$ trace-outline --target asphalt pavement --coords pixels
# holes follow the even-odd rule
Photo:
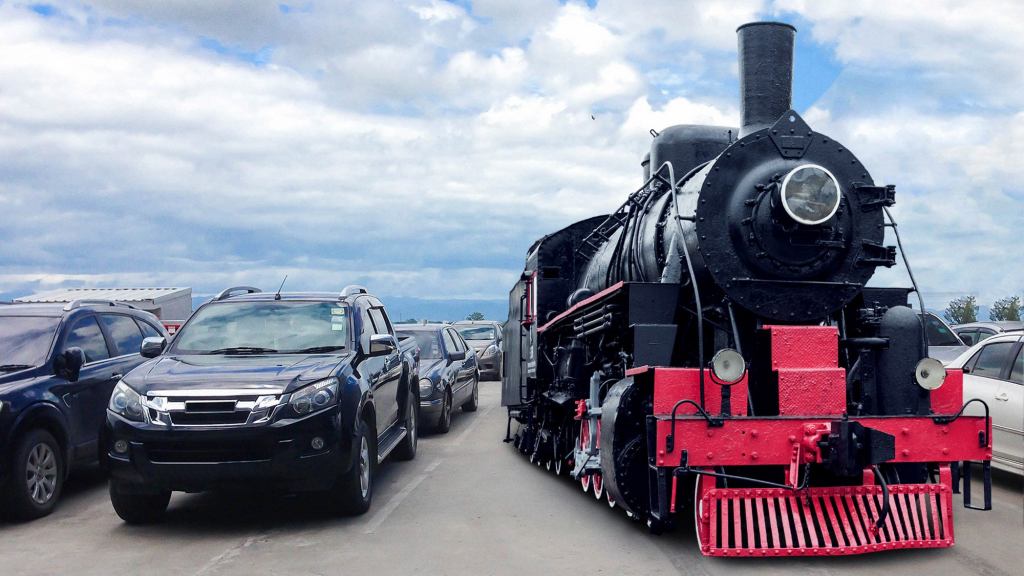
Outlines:
[[[620,511],[581,492],[577,484],[532,465],[502,441],[506,422],[497,381],[481,383],[481,407],[477,413],[457,413],[448,435],[423,435],[415,461],[385,463],[378,472],[374,505],[364,517],[340,518],[328,515],[315,497],[284,497],[251,492],[173,495],[165,523],[137,528],[123,524],[110,507],[104,476],[96,470],[78,474],[69,481],[63,501],[53,515],[27,524],[0,523],[0,574],[16,576],[67,574],[82,575],[357,574],[367,576],[398,574],[589,574],[758,574],[854,574],[1003,575],[1020,574],[1024,563],[1024,498],[1020,479],[997,473],[991,512],[977,512],[955,505],[957,545],[951,549],[898,551],[840,558],[712,559],[702,557],[695,547],[691,528],[653,537]]]

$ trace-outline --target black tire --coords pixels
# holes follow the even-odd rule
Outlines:
[[[44,429],[34,429],[26,432],[17,439],[12,451],[10,473],[2,491],[3,507],[13,520],[29,520],[46,516],[52,512],[60,498],[66,469],[64,454],[55,438]]]
[[[416,455],[418,440],[417,426],[419,421],[417,395],[412,394],[411,391],[407,395],[408,399],[407,414],[405,425],[407,431],[406,435],[394,450],[393,453],[395,459],[406,461],[414,459]]]
[[[111,503],[116,513],[124,522],[134,525],[150,524],[158,522],[163,519],[171,496],[170,490],[153,494],[140,493],[130,490],[125,490],[121,482],[112,479],[109,483],[109,491]]]
[[[435,425],[434,430],[436,433],[443,434],[447,433],[450,429],[453,409],[453,401],[451,391],[446,388],[443,398],[441,411],[438,417],[438,421]]]
[[[478,371],[474,378],[473,386],[470,397],[461,407],[464,412],[476,412],[479,406],[479,388],[480,376]]]
[[[353,438],[353,447],[356,452],[356,460],[352,468],[338,479],[334,488],[332,496],[335,509],[338,513],[346,515],[361,515],[368,511],[372,503],[373,491],[373,481],[376,470],[376,453],[377,443],[374,428],[365,420],[361,420],[356,434]]]

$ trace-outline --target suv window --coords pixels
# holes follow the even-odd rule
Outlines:
[[[124,355],[135,354],[140,353],[143,335],[140,329],[133,319],[126,316],[120,315],[102,314],[100,318],[109,335],[112,339],[117,355]]]
[[[10,370],[14,370],[21,366],[33,367],[41,365],[45,362],[54,338],[60,318],[21,316],[2,316],[0,320],[0,365],[9,367],[4,369],[0,369],[0,373]]]
[[[90,316],[76,321],[68,333],[64,345],[64,350],[73,347],[80,347],[84,352],[88,363],[109,358],[109,354],[105,339],[95,318]]]
[[[1000,378],[1003,369],[1006,365],[1009,353],[1016,342],[997,342],[985,346],[980,350],[975,359],[971,370],[971,374],[990,378]]]
[[[384,314],[382,308],[377,307],[369,308],[369,315],[374,327],[374,332],[377,334],[391,334],[392,332],[390,324]]]
[[[141,329],[144,338],[155,337],[162,337],[162,334],[154,327],[150,324],[148,322],[136,319],[137,322]]]

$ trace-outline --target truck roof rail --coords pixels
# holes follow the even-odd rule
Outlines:
[[[214,301],[220,301],[232,297],[235,293],[244,292],[247,294],[260,293],[263,291],[259,288],[248,286],[235,286],[223,290],[215,296]]]
[[[89,305],[102,305],[114,307],[121,306],[136,310],[136,307],[130,304],[122,302],[118,302],[107,299],[74,299],[67,303],[63,308],[64,311],[69,311]]]
[[[342,299],[358,294],[368,294],[367,288],[361,285],[353,284],[345,287],[342,291],[340,295]]]

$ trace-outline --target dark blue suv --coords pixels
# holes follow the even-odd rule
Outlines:
[[[418,349],[413,340],[400,345],[382,303],[361,286],[349,286],[340,293],[263,293],[247,286],[228,289],[198,309],[169,342],[147,338],[142,354],[154,357],[116,383],[107,412],[111,502],[117,514],[129,524],[159,521],[173,491],[193,492],[259,485],[287,492],[318,492],[321,504],[343,513],[361,514],[370,508],[376,467],[390,454],[407,461],[416,455]]]
[[[16,519],[30,519],[50,514],[58,501],[65,478],[75,466],[96,462],[102,452],[100,438],[105,422],[106,407],[112,391],[119,379],[145,360],[139,353],[144,337],[166,337],[166,333],[156,316],[127,305],[95,300],[79,300],[66,304],[0,304],[0,498],[2,510]]]

